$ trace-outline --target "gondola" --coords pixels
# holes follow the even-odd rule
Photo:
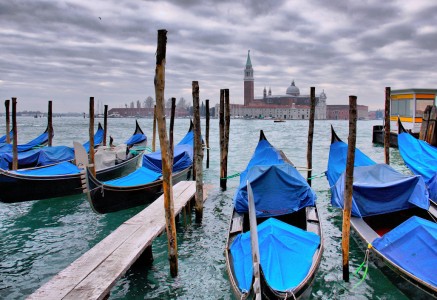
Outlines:
[[[5,136],[1,136],[0,139],[0,145],[4,143],[6,143],[7,139],[7,135],[3,135]],[[14,139],[13,138],[13,133],[12,129],[9,133],[10,140]]]
[[[91,208],[97,213],[104,214],[118,211],[150,203],[157,199],[162,193],[161,151],[157,151],[152,153],[144,155],[142,166],[133,172],[123,177],[114,180],[106,181],[100,180],[93,175],[89,168],[87,168],[86,175],[87,186],[86,191]],[[193,124],[191,123],[189,131],[186,135],[174,148],[174,160],[172,178],[173,184],[183,180],[188,180],[191,176],[193,157]]]
[[[0,170],[0,202],[11,203],[35,200],[39,200],[65,196],[83,193],[81,174],[82,169],[72,163],[70,155],[69,160],[41,167],[10,171]],[[120,149],[116,148],[108,151],[102,149],[101,151],[110,152],[113,159],[108,162],[106,159],[106,164],[96,165],[98,179],[107,180],[120,177],[133,171],[137,168],[142,155],[143,151],[133,151],[126,153],[126,145]],[[99,129],[96,134],[97,138],[96,143],[100,138]],[[83,145],[86,153],[85,147],[89,146],[89,141]],[[96,157],[101,152],[96,152]],[[131,143],[131,147],[135,145]]]
[[[32,149],[45,146],[48,142],[48,125],[44,132],[35,138],[28,142],[24,144],[21,144],[17,145],[17,152],[19,153],[28,151]],[[13,147],[12,143],[10,144],[6,143],[6,135],[4,143],[0,143],[0,153],[12,153],[12,149]]]
[[[234,207],[229,227],[225,253],[227,269],[232,290],[238,299],[245,299],[254,295],[252,284],[254,280],[252,265],[248,200],[248,183],[253,191],[255,205],[260,259],[260,286],[263,299],[299,299],[308,296],[318,268],[320,264],[323,250],[323,243],[322,230],[316,205],[316,195],[307,182],[282,152],[272,147],[261,130],[259,141],[254,153],[246,168],[240,175],[240,184],[234,196]]]
[[[353,191],[351,225],[354,235],[359,243],[369,248],[372,258],[384,273],[388,273],[388,277],[394,281],[403,292],[414,297],[419,295],[426,298],[437,297],[437,274],[436,270],[437,260],[437,205],[428,199],[428,194],[423,177],[416,175],[405,175],[385,164],[378,164],[356,148],[353,178]],[[347,154],[347,145],[339,139],[331,126],[332,137],[329,155],[327,176],[331,189],[331,204],[336,207],[343,208],[345,174]]]
[[[400,154],[408,168],[416,175],[421,175],[424,179],[429,191],[430,197],[433,201],[437,201],[437,148],[422,140],[418,139],[405,129],[398,118],[398,145]]]
[[[74,160],[74,148],[67,146],[54,146],[50,147],[45,147],[33,149],[23,152],[18,153],[18,169],[27,169],[31,168],[51,165],[66,161],[70,161]],[[0,168],[6,170],[10,170],[12,166],[13,156],[11,152],[0,152]],[[94,136],[94,147],[96,148],[103,142],[104,130],[99,122],[98,128]],[[89,150],[89,141],[83,144],[87,152]]]

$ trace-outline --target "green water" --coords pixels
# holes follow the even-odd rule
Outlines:
[[[23,299],[49,280],[114,230],[123,222],[140,211],[142,207],[105,215],[98,215],[92,212],[85,196],[80,195],[69,197],[13,204],[0,203],[0,299]],[[171,279],[167,257],[167,243],[165,234],[155,240],[153,244],[154,263],[150,266],[136,265],[123,276],[111,291],[110,299],[234,299],[228,281],[225,264],[224,250],[234,191],[238,184],[238,177],[228,181],[228,190],[222,193],[219,188],[219,164],[218,119],[212,119],[210,134],[210,169],[204,169],[204,182],[214,186],[205,204],[202,224],[178,225],[179,275]],[[343,282],[341,260],[341,213],[329,205],[329,188],[326,177],[314,179],[313,185],[318,197],[318,206],[322,221],[325,247],[323,259],[311,294],[311,299],[407,299],[391,282],[387,277],[371,264],[366,280],[358,287],[352,288],[361,279],[351,275],[350,283]],[[308,121],[289,121],[282,123],[264,120],[231,120],[230,147],[228,171],[229,175],[243,170],[250,158],[257,143],[260,129],[264,130],[266,136],[273,145],[282,150],[296,166],[306,166],[306,157]],[[348,121],[316,121],[313,148],[313,175],[321,174],[326,170],[330,140],[330,123],[334,126],[340,138],[347,141]],[[72,145],[72,140],[83,142],[87,140],[87,118],[54,118],[55,145]],[[357,146],[377,162],[384,162],[383,147],[373,146],[371,142],[372,126],[381,121],[358,121]],[[23,143],[42,132],[46,126],[46,119],[19,117],[18,121],[19,131],[19,143]],[[109,119],[109,132],[114,138],[114,143],[123,143],[132,133],[135,126],[135,119]],[[351,273],[360,265],[364,257],[364,249],[351,241]],[[175,138],[176,142],[187,132],[189,119],[176,119],[175,124]],[[403,172],[408,172],[396,149],[391,149],[392,166]],[[151,137],[151,119],[139,119],[140,124],[147,136]],[[0,128],[1,136],[5,131],[3,122]]]

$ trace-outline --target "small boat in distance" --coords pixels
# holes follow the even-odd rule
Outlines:
[[[355,154],[351,226],[359,243],[369,250],[377,266],[392,279],[404,293],[414,298],[418,296],[428,299],[437,297],[437,274],[436,270],[437,256],[436,248],[437,244],[437,207],[435,203],[429,200],[426,186],[422,176],[414,175],[404,175],[386,164],[377,164],[357,148]],[[329,154],[327,176],[331,189],[331,203],[334,207],[343,208],[345,174],[348,146],[340,140],[331,125],[331,144]]]
[[[259,273],[253,270],[251,244],[251,228],[249,220],[249,206],[248,197],[252,190],[256,213],[256,228],[258,235],[259,252],[260,284],[262,299],[299,299],[307,296],[311,291],[311,287],[320,264],[323,250],[323,241],[322,230],[315,201],[316,195],[307,182],[282,152],[274,148],[267,140],[261,129],[259,142],[252,157],[247,166],[240,176],[240,184],[234,196],[234,207],[230,222],[225,252],[227,270],[232,289],[238,299],[246,299],[255,293],[252,284],[254,280],[254,275]]]
[[[284,119],[274,119],[274,121],[275,123],[286,122]]]

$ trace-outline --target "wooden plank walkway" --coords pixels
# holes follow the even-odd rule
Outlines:
[[[146,208],[136,215],[122,224],[117,229],[58,274],[27,298],[30,299],[105,299],[116,282],[130,267],[143,252],[146,248],[150,246],[155,238],[165,230],[165,221],[163,195]],[[175,185],[173,190],[175,217],[185,206],[195,196],[195,181],[182,181]],[[206,198],[206,191],[204,191],[204,201]]]

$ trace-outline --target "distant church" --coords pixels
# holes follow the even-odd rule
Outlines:
[[[308,119],[311,102],[310,95],[301,95],[299,89],[295,84],[294,79],[286,90],[286,93],[281,95],[272,95],[271,88],[268,92],[264,86],[262,98],[255,98],[254,93],[254,72],[250,57],[250,49],[248,52],[246,64],[244,72],[244,105],[232,105],[232,114],[237,117],[254,118],[269,118],[292,119]],[[316,100],[315,119],[326,119],[326,95],[323,91],[320,95],[316,96]]]

